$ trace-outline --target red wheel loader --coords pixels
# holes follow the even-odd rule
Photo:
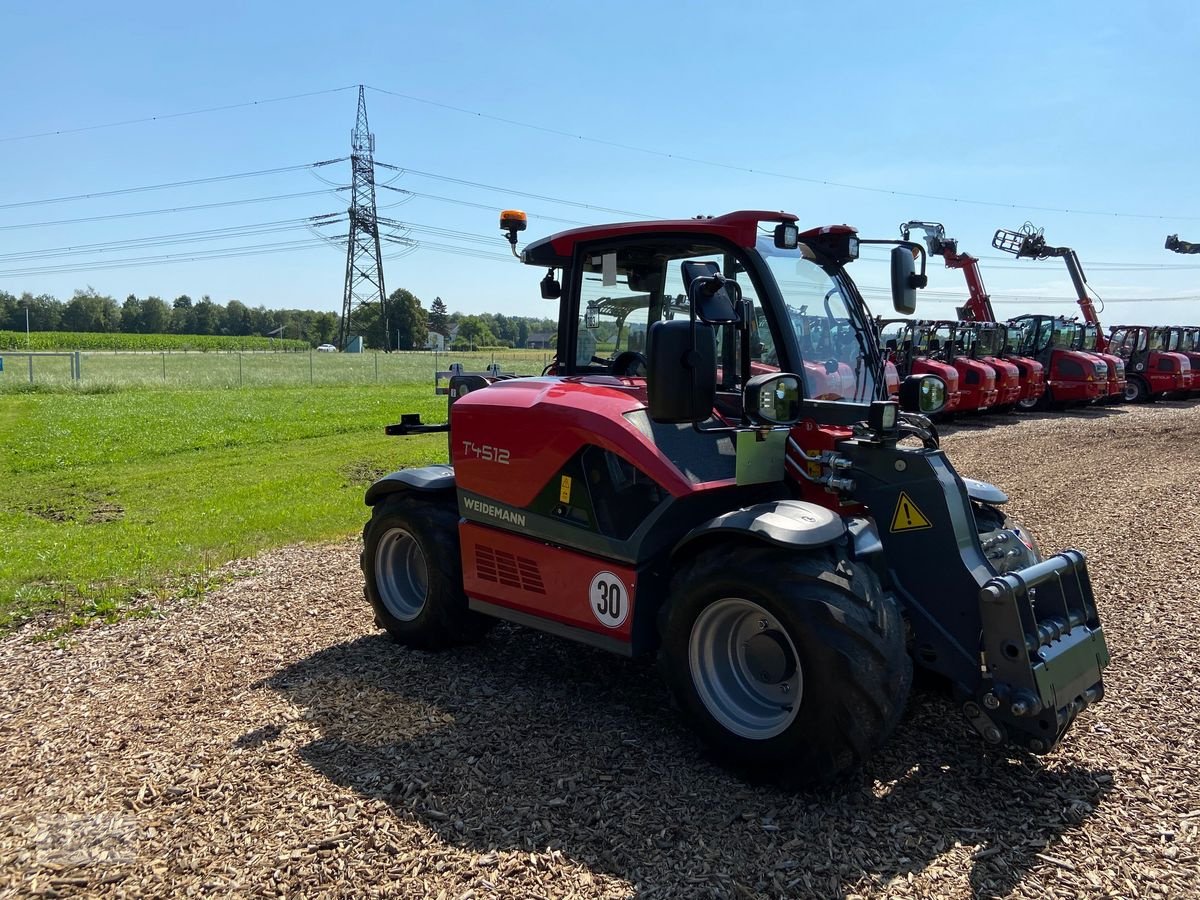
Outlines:
[[[936,376],[911,376],[901,384],[901,402],[885,400],[884,363],[869,311],[847,271],[861,241],[851,227],[800,231],[794,214],[742,210],[718,217],[591,226],[549,236],[527,245],[519,258],[544,272],[541,295],[560,299],[557,362],[546,377],[463,376],[451,387],[448,423],[426,424],[409,414],[390,433],[448,432],[451,464],[396,471],[370,486],[362,559],[366,594],[378,623],[404,645],[431,650],[480,639],[498,618],[624,655],[656,654],[682,715],[719,759],[752,777],[791,785],[827,781],[863,763],[885,742],[904,711],[914,663],[948,679],[967,722],[987,743],[1043,754],[1063,739],[1078,714],[1102,697],[1107,652],[1084,556],[1075,549],[1044,557],[1028,532],[1005,515],[1001,490],[956,473],[926,416],[943,404],[944,386]],[[846,363],[859,374],[861,400],[812,400],[793,310],[825,308],[855,333]],[[924,279],[924,252],[917,244],[892,243],[892,295],[898,313],[911,315]],[[603,297],[628,299],[626,338],[611,345],[594,337],[613,333],[594,306]],[[525,216],[509,210],[501,221],[515,252]],[[686,297],[686,313],[667,298]]]
[[[994,346],[996,339],[989,330],[980,331],[981,357],[996,369],[997,382],[1002,385],[1009,381],[1010,374],[1007,369],[996,365],[992,360],[999,360],[1016,367],[1020,390],[1018,397],[1006,396],[1004,387],[998,404],[1001,412],[1014,408],[1031,409],[1037,406],[1045,390],[1045,378],[1043,366],[1034,359],[1018,355],[1015,350],[1019,335],[1013,334],[1011,344],[1007,327],[999,323],[984,285],[978,259],[966,253],[959,252],[956,239],[946,238],[944,226],[940,223],[913,220],[900,225],[901,238],[908,241],[912,230],[921,230],[924,234],[924,241],[930,256],[941,256],[948,268],[963,270],[969,294],[967,304],[957,310],[959,320],[983,323],[993,323],[999,339],[998,346]]]
[[[1104,361],[1107,372],[1107,389],[1102,402],[1115,403],[1125,401],[1127,388],[1124,362],[1117,356],[1107,351],[1107,344],[1080,260],[1073,248],[1048,246],[1041,231],[1027,221],[1020,231],[998,229],[993,236],[993,247],[1021,258],[1045,259],[1063,258],[1076,293],[1076,299],[1084,318],[1084,327],[1078,332],[1076,342],[1072,349],[1091,354]]]

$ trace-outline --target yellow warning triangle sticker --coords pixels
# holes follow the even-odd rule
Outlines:
[[[916,506],[906,492],[902,491],[899,496],[895,512],[891,524],[890,531],[894,533],[898,532],[931,528],[931,523]]]

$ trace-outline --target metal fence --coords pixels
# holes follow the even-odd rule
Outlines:
[[[6,351],[0,355],[0,376],[4,373],[6,365],[12,370],[14,361],[22,359],[26,360],[26,366],[20,367],[27,370],[28,383],[35,384],[35,358],[53,357],[58,358],[67,358],[69,365],[69,380],[77,382],[80,378],[81,351],[57,352],[44,351],[32,352],[28,351],[20,352]]]
[[[338,384],[355,383],[435,383],[436,374],[458,363],[467,371],[481,371],[494,366],[505,372],[525,375],[541,373],[552,358],[552,350],[501,350],[454,353],[430,351],[349,353],[246,351],[146,351],[1,352],[0,390],[16,390],[27,384],[68,388],[104,386],[151,388],[200,388]]]

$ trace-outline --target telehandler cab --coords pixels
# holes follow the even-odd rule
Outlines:
[[[884,363],[868,309],[845,269],[863,241],[847,225],[801,231],[791,213],[745,210],[713,218],[590,226],[535,241],[521,252],[522,262],[543,269],[542,296],[561,300],[557,361],[543,377],[459,376],[450,393],[449,422],[432,426],[409,414],[390,434],[448,431],[451,464],[396,471],[368,488],[362,566],[376,621],[402,643],[430,650],[479,639],[500,618],[626,655],[655,653],[684,716],[721,760],[756,777],[793,785],[829,780],[869,759],[899,722],[909,693],[913,663],[947,678],[970,725],[989,743],[1045,754],[1060,741],[1080,711],[1101,698],[1108,656],[1083,554],[1073,549],[1043,559],[1031,535],[1004,515],[1001,490],[956,474],[925,415],[939,409],[945,387],[936,376],[909,377],[900,386],[902,404],[884,399]],[[854,329],[845,363],[855,372],[860,400],[811,400],[791,310],[822,309]],[[918,244],[889,242],[894,307],[909,316],[923,282],[924,254]],[[514,252],[525,216],[510,210],[501,218]],[[605,321],[604,303],[628,302],[622,330]]]

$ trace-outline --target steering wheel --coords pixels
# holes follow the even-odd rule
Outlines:
[[[616,356],[610,366],[610,373],[616,377],[638,377],[643,378],[647,377],[648,364],[646,358],[642,353],[634,351],[624,351]]]

